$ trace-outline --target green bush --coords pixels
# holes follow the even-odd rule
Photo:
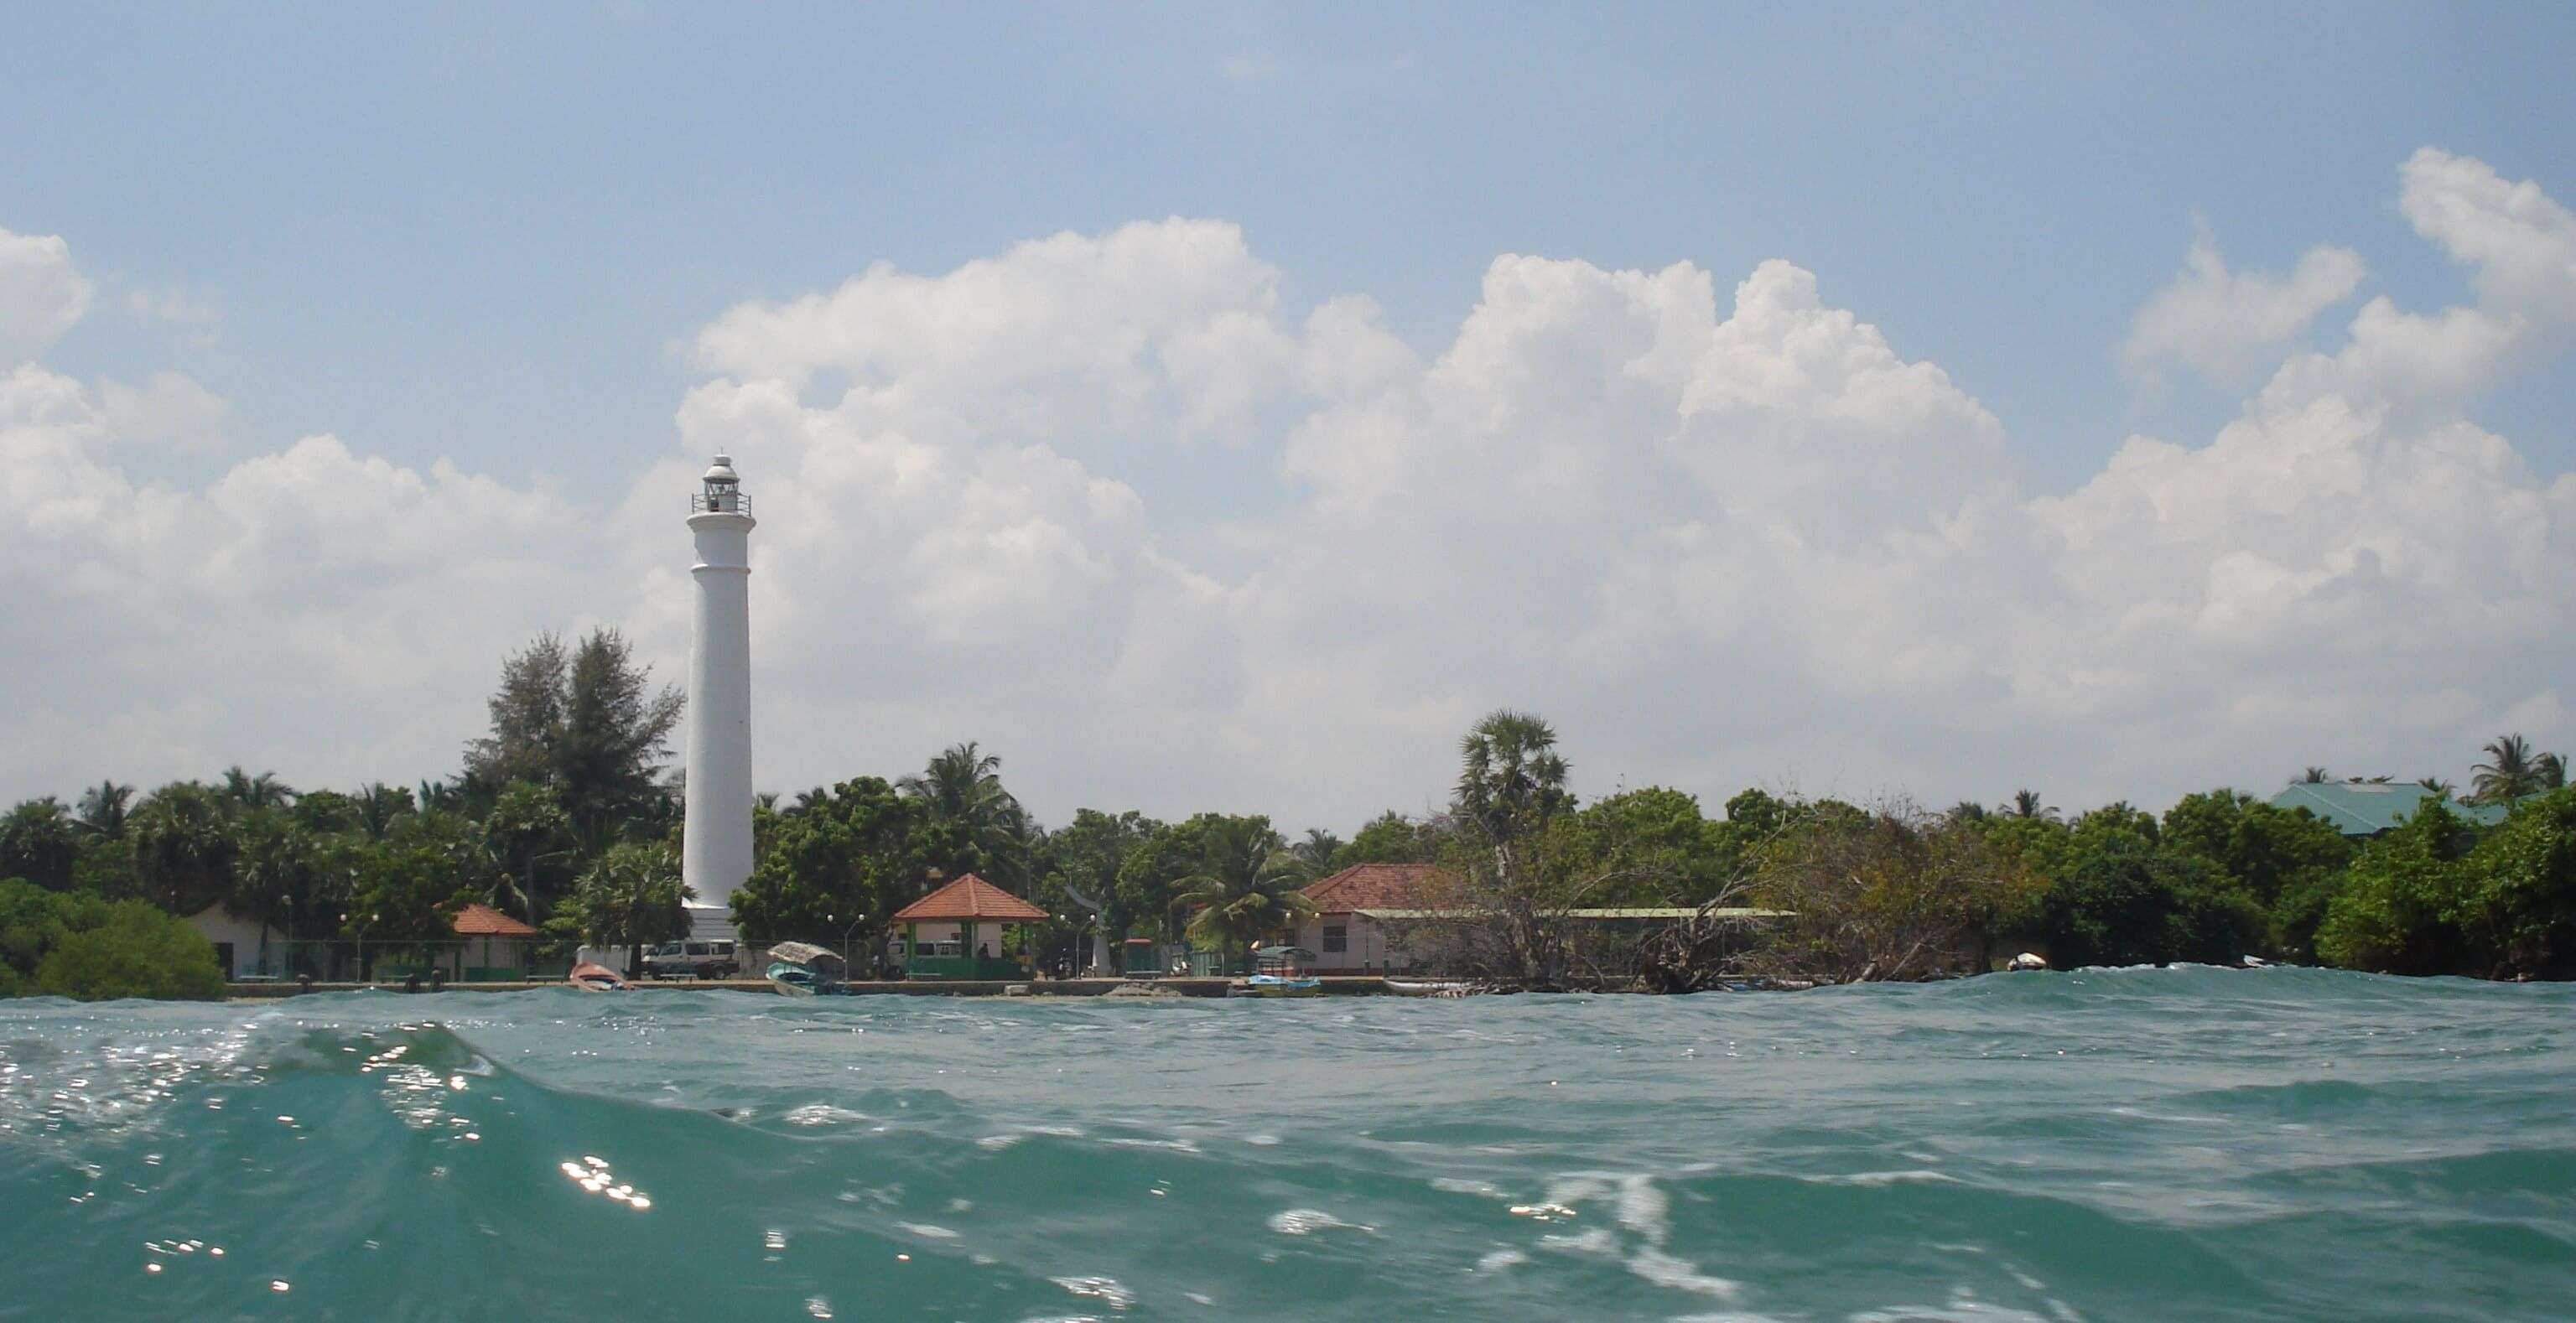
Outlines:
[[[82,1000],[133,998],[220,1000],[227,992],[212,944],[184,923],[143,903],[117,902],[106,925],[69,934],[39,961],[35,981],[39,992]]]
[[[106,902],[93,896],[49,893],[20,879],[0,880],[0,995],[60,995],[88,1001],[129,997],[212,1000],[223,998],[226,988],[212,944],[185,923],[141,901]]]

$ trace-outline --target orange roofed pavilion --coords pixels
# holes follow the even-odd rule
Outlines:
[[[1010,927],[1048,921],[1048,912],[971,873],[962,876],[897,911],[891,920],[902,928],[900,955],[909,978],[1009,979],[1029,976],[1025,954],[1005,954]]]

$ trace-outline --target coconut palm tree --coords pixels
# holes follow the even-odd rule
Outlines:
[[[1195,910],[1186,927],[1190,935],[1232,950],[1242,949],[1268,935],[1290,932],[1315,913],[1313,905],[1296,887],[1304,878],[1301,862],[1263,817],[1227,818],[1211,824],[1203,839],[1195,872],[1176,880],[1175,904]]]
[[[1313,828],[1308,830],[1304,838],[1289,848],[1297,857],[1301,869],[1311,878],[1321,878],[1330,872],[1343,843],[1338,836],[1324,829]]]
[[[2543,753],[2535,759],[2534,766],[2540,789],[2549,790],[2562,789],[2566,784],[2565,758],[2559,753]]]
[[[121,784],[109,779],[83,793],[76,815],[83,826],[100,837],[120,840],[125,834],[130,814],[128,806],[137,789],[133,786]]]
[[[2331,779],[2326,768],[2312,765],[2307,767],[2299,779],[2302,784],[2322,784],[2327,782]]]
[[[363,786],[352,799],[359,828],[369,840],[383,841],[399,817],[417,812],[417,805],[411,789],[391,786],[381,782],[370,782]]]
[[[1985,821],[1992,815],[1984,805],[1972,801],[1962,800],[1950,807],[1943,815],[1943,820],[1952,825],[1963,825]]]
[[[239,813],[289,806],[295,797],[295,790],[281,782],[274,772],[251,774],[237,764],[223,772],[223,783],[217,794],[232,811]]]
[[[2445,799],[2450,797],[2455,788],[2453,782],[2437,777],[2430,776],[2419,779],[2416,783],[2437,797]]]
[[[2030,789],[2021,789],[2016,792],[2012,801],[2004,810],[2009,816],[2020,818],[2053,821],[2057,820],[2060,812],[2056,807],[2046,805],[2040,793]]]
[[[2527,740],[2519,734],[2507,734],[2483,747],[2488,760],[2473,766],[2472,799],[2484,803],[2509,803],[2543,788],[2541,775]]]
[[[1006,883],[1023,874],[1027,848],[1036,832],[1035,825],[999,779],[1000,756],[982,752],[974,740],[951,746],[929,760],[922,774],[903,777],[897,782],[898,791],[922,803],[934,821],[957,824],[983,867],[1001,873]]]

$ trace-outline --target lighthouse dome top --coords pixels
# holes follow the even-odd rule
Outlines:
[[[739,482],[738,475],[731,465],[731,456],[717,453],[711,466],[703,476],[703,480],[710,482]]]

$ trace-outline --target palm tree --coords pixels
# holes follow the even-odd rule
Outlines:
[[[417,805],[411,790],[372,781],[363,786],[353,798],[359,828],[370,840],[383,841],[391,830],[396,818],[417,812]]]
[[[1021,872],[1027,846],[1035,831],[1034,824],[999,779],[1000,756],[981,752],[977,741],[968,741],[952,746],[930,759],[922,774],[903,777],[896,783],[901,793],[922,803],[934,821],[956,824],[983,867],[1016,877]]]
[[[2510,803],[2542,788],[2541,775],[2527,740],[2518,734],[2507,734],[2484,746],[2488,761],[2473,766],[2472,799],[2486,803]]]
[[[218,793],[227,806],[236,812],[249,812],[263,809],[288,807],[296,796],[294,790],[280,781],[274,772],[249,773],[237,763],[223,773],[223,784]]]
[[[1195,910],[1186,927],[1190,935],[1236,950],[1272,933],[1289,932],[1314,914],[1314,906],[1296,887],[1304,876],[1299,858],[1263,818],[1226,818],[1212,825],[1204,837],[1196,871],[1176,881],[1175,903]]]
[[[1480,823],[1494,840],[1506,843],[1529,833],[1548,818],[1573,807],[1572,797],[1565,790],[1569,764],[1554,751],[1556,736],[1549,724],[1535,715],[1500,708],[1477,723],[1461,740],[1461,772],[1456,791],[1457,808]]]
[[[1331,871],[1334,859],[1344,844],[1336,834],[1319,828],[1308,829],[1304,838],[1290,848],[1297,858],[1301,869],[1309,878],[1322,878]]]
[[[223,799],[207,787],[194,782],[177,782],[159,789],[135,807],[128,830],[138,872],[151,899],[173,914],[189,915],[230,894],[240,848]]]
[[[2539,755],[2535,761],[2534,766],[2540,789],[2553,790],[2564,788],[2566,781],[2565,760],[2562,755],[2553,752]]]
[[[2006,806],[2005,811],[2008,815],[2024,819],[2055,821],[2059,815],[2057,807],[2045,805],[2043,797],[2040,793],[2029,789],[2017,790],[2010,805]]]
[[[130,814],[128,806],[135,792],[135,786],[119,784],[110,779],[86,791],[80,799],[77,816],[82,825],[99,836],[108,839],[121,839],[125,834]]]
[[[2438,798],[2447,799],[2454,791],[2454,783],[2431,775],[2418,780],[2418,784]]]
[[[1943,814],[1944,821],[1952,825],[1963,825],[1985,821],[1991,816],[1989,810],[1983,805],[1973,801],[1962,800],[1955,804]]]
[[[2299,782],[2305,784],[2323,784],[2331,779],[2326,768],[2312,765],[2305,768]]]

